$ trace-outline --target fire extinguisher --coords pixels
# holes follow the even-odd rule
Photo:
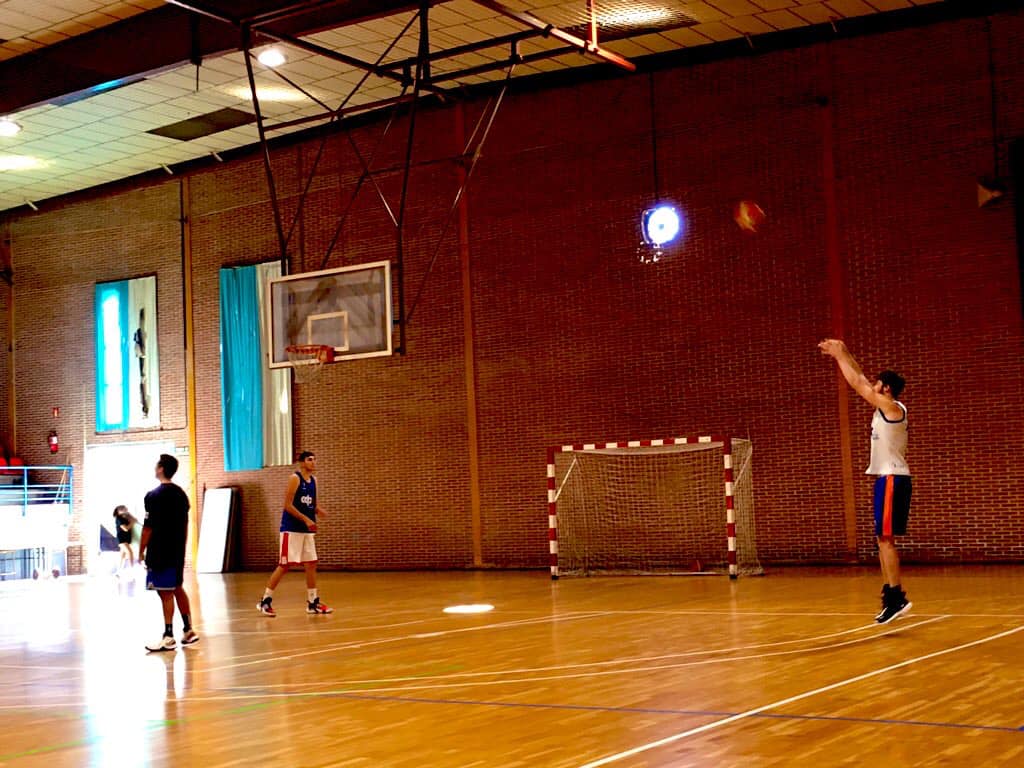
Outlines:
[[[59,439],[56,430],[50,430],[49,435],[47,440],[50,453],[54,454],[58,452],[60,447],[59,444]]]

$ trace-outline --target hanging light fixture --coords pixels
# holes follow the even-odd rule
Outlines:
[[[653,181],[654,193],[654,204],[643,211],[640,219],[641,242],[637,250],[638,259],[643,263],[657,263],[663,256],[665,247],[671,244],[683,231],[684,222],[677,208],[672,204],[661,199],[657,154],[657,140],[654,83],[654,76],[652,72],[649,76],[650,94],[651,137]]]

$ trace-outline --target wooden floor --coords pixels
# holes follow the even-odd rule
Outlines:
[[[321,574],[321,595],[337,611],[327,618],[304,615],[304,582],[299,572],[288,575],[275,596],[278,618],[266,618],[254,610],[267,574],[205,575],[190,583],[200,643],[171,653],[147,654],[142,646],[162,631],[158,599],[126,579],[94,578],[0,583],[0,766],[186,766],[190,768],[229,766],[475,767],[800,766],[1024,766],[1024,567],[909,568],[906,580],[914,615],[881,629],[873,623],[880,581],[871,569],[787,569],[732,583],[722,577],[548,579],[544,572]],[[491,603],[495,610],[481,615],[447,615],[441,609],[457,603]]]

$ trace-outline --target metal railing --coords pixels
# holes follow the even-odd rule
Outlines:
[[[49,466],[20,466],[0,468],[0,505],[21,505],[23,517],[27,512],[29,505],[42,504],[67,504],[70,515],[73,496],[73,467],[69,465]]]

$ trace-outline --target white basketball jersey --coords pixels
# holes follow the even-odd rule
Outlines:
[[[899,421],[888,421],[880,409],[876,409],[871,424],[871,439],[870,462],[866,474],[881,476],[886,475],[911,475],[905,456],[907,449],[907,409],[902,403],[896,401],[903,414]]]

